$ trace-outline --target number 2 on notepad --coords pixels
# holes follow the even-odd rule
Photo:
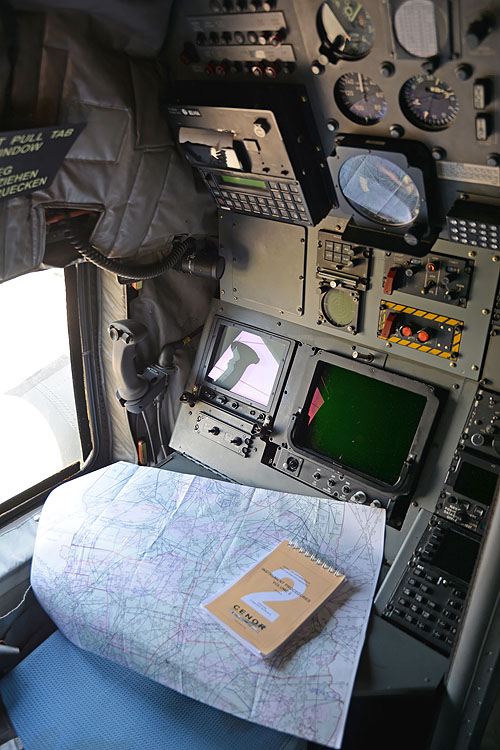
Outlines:
[[[268,606],[265,602],[274,601],[291,601],[301,596],[307,587],[306,580],[297,572],[287,568],[281,568],[276,570],[272,571],[271,575],[277,579],[288,578],[293,581],[293,587],[287,590],[281,591],[268,591],[251,593],[241,597],[241,600],[255,609],[260,615],[273,622],[277,619],[280,613]]]

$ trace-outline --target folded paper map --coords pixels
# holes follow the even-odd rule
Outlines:
[[[47,499],[40,518],[33,559],[31,581],[38,600],[67,638],[77,645],[126,666],[195,699],[245,719],[334,748],[340,744],[382,558],[385,518],[384,509],[262,489],[120,462],[60,485]],[[345,574],[346,580],[304,625],[268,660],[255,655],[217,624],[200,605],[240,576],[282,540],[288,538],[316,553]]]

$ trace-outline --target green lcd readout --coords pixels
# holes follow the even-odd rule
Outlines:
[[[400,387],[377,377],[370,377],[355,371],[323,362],[318,364],[301,418],[294,435],[296,445],[323,458],[332,459],[335,463],[392,486],[397,482],[409,453],[423,414],[427,401],[425,396],[411,390]]]
[[[219,175],[222,182],[232,185],[263,189],[267,189],[266,183],[262,180],[226,175]]]

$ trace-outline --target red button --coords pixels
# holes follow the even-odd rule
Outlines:
[[[417,334],[417,338],[421,343],[425,343],[429,341],[431,337],[430,333],[425,329],[421,329]]]
[[[413,334],[413,329],[410,325],[406,325],[401,328],[401,332],[403,336],[407,337],[411,337]]]

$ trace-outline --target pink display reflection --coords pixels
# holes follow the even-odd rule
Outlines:
[[[280,364],[274,357],[263,339],[258,335],[243,331],[233,340],[231,345],[227,348],[209,372],[208,377],[213,381],[224,387],[224,379],[229,369],[236,365],[242,372],[236,383],[229,388],[230,392],[239,395],[264,406],[268,405]],[[244,353],[240,356],[237,344],[239,343],[246,346],[240,348]],[[245,349],[249,356],[245,353]]]

